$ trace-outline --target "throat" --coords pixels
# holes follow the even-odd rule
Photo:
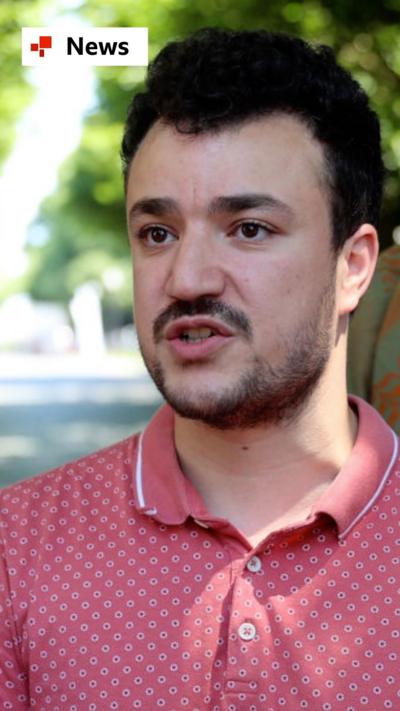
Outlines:
[[[309,490],[297,499],[271,496],[271,492],[258,493],[247,500],[245,494],[234,500],[228,497],[207,499],[206,504],[208,510],[216,517],[228,520],[254,546],[262,541],[271,534],[284,529],[305,525],[309,522],[309,518],[315,503],[324,493],[332,482],[331,478]]]

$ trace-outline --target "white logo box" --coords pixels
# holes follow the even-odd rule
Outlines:
[[[90,65],[95,66],[148,66],[148,28],[139,27],[121,28],[84,28],[76,30],[65,30],[40,27],[23,27],[22,32],[22,66],[55,66],[59,65],[68,66]],[[41,43],[44,45],[41,52],[40,37],[45,38],[51,37],[51,46],[49,41]],[[31,49],[32,45],[37,46],[37,50]]]

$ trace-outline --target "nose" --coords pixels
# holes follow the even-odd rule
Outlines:
[[[201,296],[215,297],[220,296],[224,289],[225,277],[216,245],[203,234],[184,235],[178,242],[174,251],[172,262],[166,285],[166,293],[171,299],[191,301]]]

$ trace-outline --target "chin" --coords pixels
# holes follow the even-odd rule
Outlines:
[[[246,377],[239,378],[233,383],[222,384],[220,378],[214,385],[210,378],[202,385],[196,375],[196,386],[185,383],[186,378],[182,378],[176,382],[169,378],[154,379],[161,393],[166,401],[178,415],[184,418],[199,421],[209,426],[220,430],[253,428],[261,424],[276,423],[282,420],[282,406],[285,399],[285,415],[288,415],[288,400],[280,394],[277,401],[276,393],[269,393],[264,386],[261,391],[251,375]]]
[[[308,322],[300,324],[298,329],[287,342],[283,343],[283,354],[278,365],[273,365],[263,357],[255,355],[249,361],[241,363],[241,372],[235,372],[225,360],[225,369],[221,366],[218,373],[213,368],[209,361],[174,365],[167,361],[148,358],[142,353],[150,375],[164,398],[178,414],[184,418],[201,421],[217,429],[242,429],[270,425],[287,424],[297,419],[309,402],[328,364],[332,348],[331,335],[333,292],[328,292],[317,305],[313,316]]]

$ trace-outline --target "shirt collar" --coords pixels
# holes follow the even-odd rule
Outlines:
[[[327,514],[335,520],[340,538],[344,538],[373,505],[385,484],[398,455],[398,438],[376,410],[359,398],[352,396],[348,400],[358,415],[358,431],[356,440],[350,456],[330,486],[314,504],[310,515]],[[166,525],[181,525],[190,515],[198,521],[211,520],[211,516],[207,512],[200,496],[184,475],[180,467],[175,448],[174,437],[174,412],[169,406],[165,405],[155,415],[139,438],[134,464],[135,470],[134,484],[137,509]]]
[[[349,396],[349,402],[358,415],[358,431],[355,443],[349,457],[329,487],[315,503],[312,510],[312,514],[325,513],[332,517],[337,524],[339,538],[344,538],[371,508],[379,496],[391,472],[399,454],[399,442],[397,436],[376,410],[359,397]]]
[[[176,453],[174,439],[174,411],[166,405],[159,409],[139,438],[135,464],[135,485],[137,506],[139,510],[164,524],[171,525],[180,525],[192,514],[188,494],[189,483],[181,470]]]

